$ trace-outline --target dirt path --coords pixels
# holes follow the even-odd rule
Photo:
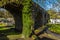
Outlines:
[[[43,40],[43,39],[48,40],[60,40],[60,38],[57,37],[52,34],[44,33],[45,34],[41,34],[39,37]]]

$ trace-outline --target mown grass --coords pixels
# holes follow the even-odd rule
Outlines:
[[[47,25],[50,26],[49,30],[58,34],[60,34],[60,24],[51,24]]]
[[[3,37],[0,37],[0,39],[4,39],[5,40],[6,39],[7,40],[7,38],[10,40],[12,40],[16,39],[21,38],[21,36],[20,32],[18,32],[13,28],[16,28],[12,26],[11,28],[9,27],[0,27],[0,35]],[[1,35],[2,34],[4,35]]]

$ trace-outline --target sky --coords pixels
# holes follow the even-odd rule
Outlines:
[[[3,8],[0,8],[0,11],[5,13],[7,10]]]
[[[46,10],[48,10],[52,9],[56,11],[56,12],[60,12],[60,0],[33,0],[33,2],[35,2],[39,5]],[[0,7],[0,11],[5,9],[1,8]]]
[[[33,2],[35,2],[39,5],[46,10],[48,10],[52,9],[58,12],[60,11],[60,0],[33,0]]]

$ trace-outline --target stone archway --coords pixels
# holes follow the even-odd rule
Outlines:
[[[7,10],[13,15],[15,22],[15,29],[21,32],[22,32],[23,23],[22,20],[23,22],[22,17],[22,13],[23,5],[21,4],[11,3],[9,3],[4,5],[0,8],[3,8]],[[32,5],[32,15],[34,19],[35,24],[34,25],[34,29],[36,29],[40,27],[42,27],[42,25],[46,24],[48,18],[47,17],[48,15],[46,11],[41,7],[37,4],[33,2]],[[40,18],[40,19],[39,20],[39,18]]]
[[[44,26],[48,23],[49,17],[50,19],[49,15],[46,10],[45,10],[40,6],[34,2],[32,2],[32,16],[34,21],[34,25],[33,28],[35,29],[33,29],[31,34],[30,37],[33,35],[37,35],[35,36],[41,35],[39,34],[45,32],[43,31],[46,27]],[[36,30],[40,31],[36,33],[35,30]]]
[[[1,8],[3,8],[7,10],[13,15],[15,22],[15,29],[21,32],[22,32],[22,26],[23,28],[22,19],[22,13],[23,5],[21,4],[19,5],[15,3],[9,3],[7,4],[2,6]]]
[[[46,10],[45,10],[40,6],[37,4],[33,2],[32,3],[32,14],[34,21],[34,30],[39,29],[37,28],[41,27],[47,23],[49,18],[49,15]]]

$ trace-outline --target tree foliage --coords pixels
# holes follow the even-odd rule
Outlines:
[[[6,11],[8,10],[3,11],[4,9],[1,11],[0,12],[0,18],[13,18],[13,16],[9,13],[11,12]]]

